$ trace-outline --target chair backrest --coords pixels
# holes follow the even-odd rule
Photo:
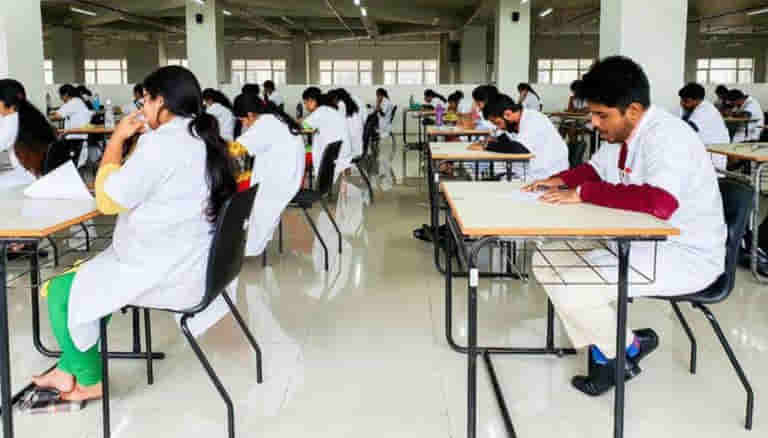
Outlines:
[[[240,273],[245,255],[245,248],[250,217],[256,194],[258,190],[258,185],[254,185],[251,189],[236,193],[226,202],[221,211],[215,225],[206,268],[206,286],[202,301],[195,307],[185,310],[181,313],[195,314],[206,309]]]
[[[711,303],[721,301],[729,296],[735,285],[736,270],[740,249],[740,244],[743,239],[753,206],[754,188],[734,179],[722,178],[719,183],[723,204],[724,217],[727,228],[725,271],[717,283],[723,282],[721,290],[715,295],[707,297]]]
[[[569,162],[571,168],[574,168],[584,163],[584,157],[586,150],[587,144],[580,139],[579,140],[572,142],[568,144]]]
[[[317,179],[317,189],[320,194],[324,196],[330,193],[333,183],[336,164],[342,144],[341,140],[333,143],[328,144],[323,153]]]
[[[45,175],[70,160],[77,166],[77,162],[79,158],[83,145],[82,146],[83,140],[72,140],[62,139],[54,142],[50,145],[43,162],[42,174]]]
[[[376,138],[378,126],[378,115],[374,113],[367,117],[364,125],[363,138],[363,150],[362,157],[366,157],[368,153],[372,141]]]
[[[395,105],[392,110],[390,117],[390,124],[393,124],[394,122],[394,121],[398,107],[399,106]]]

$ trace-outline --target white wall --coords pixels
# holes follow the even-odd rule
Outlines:
[[[481,83],[487,81],[488,76],[487,51],[487,28],[484,26],[468,26],[463,31],[461,48],[460,77],[462,83]]]

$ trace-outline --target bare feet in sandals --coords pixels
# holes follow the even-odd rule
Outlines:
[[[56,368],[45,375],[37,376],[32,379],[34,384],[39,387],[56,389],[63,393],[71,392],[75,387],[75,377],[57,368]]]
[[[81,401],[102,399],[103,391],[102,382],[89,386],[83,386],[77,383],[71,392],[62,393],[61,397],[63,400],[74,401]]]

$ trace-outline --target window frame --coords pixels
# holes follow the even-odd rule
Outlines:
[[[84,62],[85,83],[89,85],[128,85],[127,72],[128,70],[126,58],[100,58],[98,59],[92,58],[90,59],[85,59]],[[99,72],[116,72],[120,71],[120,83],[111,83],[102,82],[99,78]],[[105,62],[114,62],[116,61],[120,63],[120,68],[108,68],[104,67],[100,68],[100,63]],[[89,73],[93,75],[93,79],[89,80]],[[93,63],[93,67],[89,67],[89,63]]]
[[[54,74],[53,59],[44,59],[43,63],[44,81],[46,85],[54,85]]]
[[[287,83],[287,59],[281,58],[234,58],[230,60],[230,74],[233,79],[237,76],[241,77],[241,82],[246,83],[251,82],[248,77],[252,74],[259,78],[259,73],[269,72],[268,80],[272,80],[277,85],[283,85]],[[259,63],[265,62],[269,62],[269,68],[259,67]],[[242,67],[236,66],[236,63],[242,63]],[[275,73],[282,73],[279,78]],[[257,80],[261,84],[264,80]]]
[[[189,63],[187,58],[168,58],[167,61],[166,65],[169,66],[181,66],[185,68],[189,68]]]
[[[373,85],[373,74],[374,70],[373,65],[374,63],[372,59],[321,59],[318,63],[319,80],[318,81],[320,85],[327,86],[339,85],[348,86],[369,86]],[[336,72],[341,73],[355,73],[356,79],[355,83],[342,83],[336,81]],[[355,70],[343,70],[337,69],[336,62],[341,62],[345,63],[350,62],[355,62]],[[330,81],[324,81],[323,79],[323,73],[330,74]],[[362,63],[366,63],[369,67],[364,69],[360,68]],[[364,73],[370,80],[362,81]],[[330,63],[330,68],[325,68],[323,64]]]
[[[439,81],[439,63],[437,59],[386,59],[382,61],[383,81],[383,85],[437,85]],[[402,72],[413,73],[418,71],[420,78],[417,84],[407,84],[401,81],[400,74]],[[402,69],[400,63],[402,62],[420,62],[419,70]],[[428,73],[434,73],[434,81],[427,82],[426,78]],[[388,81],[387,76],[388,72],[394,75],[394,81]],[[434,68],[426,68],[427,63],[433,63]],[[388,67],[389,63],[394,63],[394,69]]]
[[[705,58],[697,58],[696,73],[697,82],[704,84],[719,84],[723,83],[744,84],[751,84],[755,83],[755,59],[747,57],[709,57]],[[735,82],[728,81],[712,80],[712,71],[719,72],[735,72]],[[735,67],[712,67],[713,60],[720,61],[735,61]],[[741,81],[741,74],[747,72],[751,73],[749,81]],[[742,63],[748,62],[749,66],[742,66]]]
[[[536,76],[536,83],[554,85],[569,85],[571,82],[555,82],[554,80],[555,72],[576,72],[576,79],[581,79],[585,73],[587,73],[594,62],[594,58],[540,58],[536,60],[537,73]],[[556,61],[576,61],[576,68],[556,68],[555,65]],[[541,75],[542,71],[547,73],[547,81],[542,81]],[[548,63],[548,67],[542,68],[542,62]]]

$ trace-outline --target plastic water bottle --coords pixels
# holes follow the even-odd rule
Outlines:
[[[444,108],[441,104],[437,104],[435,111],[436,119],[436,123],[439,127],[443,125],[443,120]]]
[[[110,129],[115,127],[115,120],[114,111],[111,100],[107,98],[105,106],[105,128]]]
[[[101,105],[100,97],[98,93],[94,96],[92,103],[94,108],[94,110],[98,111],[100,109]]]
[[[52,107],[52,101],[50,93],[47,92],[45,97],[46,101],[46,114],[50,114]]]
[[[414,97],[412,93],[410,96],[409,103],[409,107],[410,109],[414,109]]]

